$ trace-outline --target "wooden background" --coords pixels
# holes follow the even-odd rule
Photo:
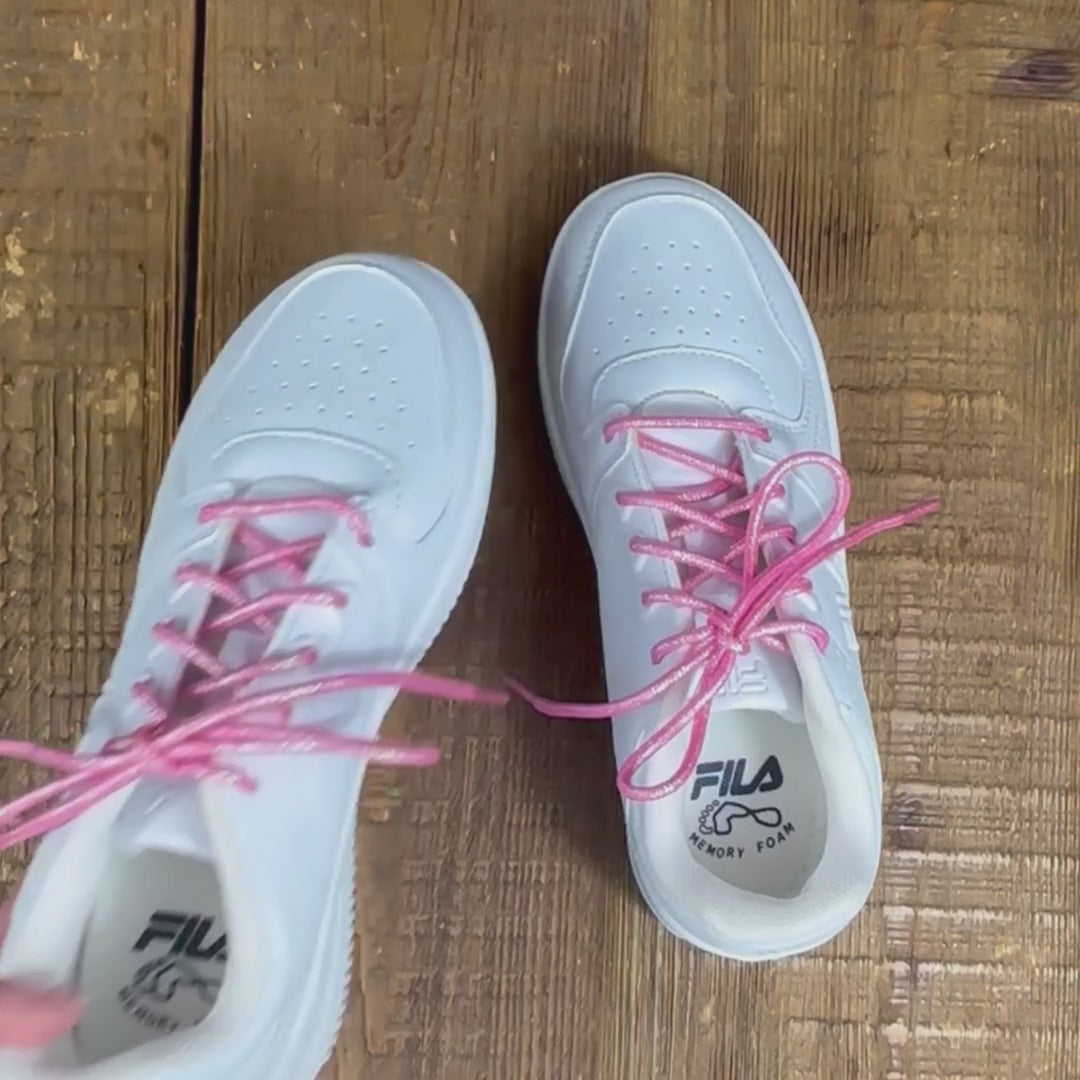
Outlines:
[[[492,338],[500,395],[499,463],[485,542],[469,590],[429,660],[430,668],[490,680],[510,670],[553,692],[589,698],[602,690],[589,557],[547,454],[533,376],[536,299],[547,250],[564,215],[596,184],[657,166],[686,171],[721,185],[765,222],[803,287],[826,349],[860,518],[937,487],[945,508],[924,530],[889,537],[852,556],[854,599],[886,775],[886,850],[872,903],[848,931],[819,953],[767,967],[741,967],[698,954],[660,931],[637,898],[627,870],[606,731],[442,706],[400,706],[391,726],[443,742],[447,757],[440,771],[372,775],[361,808],[359,921],[352,1003],[328,1078],[375,1080],[858,1080],[1080,1078],[1080,738],[1075,730],[1080,511],[1075,456],[1080,449],[1080,178],[1080,12],[1073,0],[3,0],[0,12],[0,727],[62,742],[74,737],[118,641],[141,531],[168,443],[191,387],[238,320],[276,282],[316,258],[345,249],[388,248],[428,259],[458,279],[476,301]],[[3,885],[17,881],[22,857],[0,860]],[[0,796],[23,781],[0,770]]]

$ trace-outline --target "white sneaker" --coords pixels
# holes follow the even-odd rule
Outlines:
[[[0,1052],[0,1075],[9,1080],[61,1075],[82,1080],[312,1080],[332,1049],[346,998],[352,940],[355,807],[367,759],[425,765],[433,754],[373,740],[398,689],[447,698],[500,699],[451,680],[410,674],[450,613],[465,581],[481,536],[493,467],[495,400],[489,349],[477,315],[463,293],[438,271],[406,259],[355,255],[315,265],[272,292],[233,335],[190,406],[167,466],[143,548],[131,612],[109,681],[91,714],[79,758],[9,743],[1,751],[72,775],[0,811],[4,844],[49,831],[29,869],[0,958],[0,979],[75,988],[86,1004],[77,1030],[39,1051]]]
[[[611,717],[632,865],[647,901],[667,928],[703,949],[741,959],[773,958],[818,946],[838,932],[860,911],[874,880],[882,840],[880,767],[853,634],[843,549],[866,536],[930,512],[930,503],[843,535],[849,485],[840,463],[837,430],[823,358],[809,316],[788,271],[761,228],[728,198],[704,184],[679,176],[655,175],[628,179],[595,192],[573,213],[557,240],[546,275],[540,315],[540,382],[554,454],[590,541],[597,569],[609,705],[568,707],[521,691],[549,716]]]

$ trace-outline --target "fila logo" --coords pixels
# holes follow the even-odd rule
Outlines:
[[[774,791],[782,786],[783,776],[779,763],[775,755],[770,755],[748,782],[745,778],[748,760],[744,758],[702,763],[697,766],[690,800],[697,800],[706,789],[717,788],[716,796],[743,796]]]
[[[207,941],[207,936],[210,932],[214,922],[213,918],[168,911],[155,911],[148,924],[133,946],[133,952],[143,952],[156,940],[172,941],[169,954],[200,960],[213,960],[223,963],[227,958],[227,946],[226,935],[222,934],[213,941]]]
[[[719,689],[718,696],[737,696],[746,694],[763,693],[769,688],[765,672],[759,660],[753,657],[739,657],[727,678]]]

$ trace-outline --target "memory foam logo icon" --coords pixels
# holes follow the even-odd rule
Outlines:
[[[215,939],[208,939],[215,921],[211,918],[172,911],[154,911],[148,924],[133,946],[133,952],[144,952],[154,941],[171,941],[170,955],[187,957],[194,960],[225,962],[227,958],[227,937],[223,933]]]
[[[783,783],[783,775],[776,755],[769,755],[749,781],[744,780],[748,763],[746,758],[733,759],[702,763],[697,766],[690,801],[695,801],[706,791],[721,798],[730,795],[738,797],[777,790]],[[718,788],[714,793],[711,788]]]
[[[699,828],[702,833],[719,836],[727,836],[732,833],[735,821],[742,819],[750,819],[765,828],[778,828],[782,822],[782,815],[779,809],[774,807],[766,807],[754,809],[733,800],[713,800],[699,815]]]

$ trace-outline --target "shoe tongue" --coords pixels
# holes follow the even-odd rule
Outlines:
[[[805,723],[802,686],[797,667],[792,657],[758,645],[752,645],[747,653],[738,656],[734,668],[713,702],[712,713],[740,710],[771,711],[792,723]],[[692,452],[720,464],[739,467],[736,438],[729,432],[687,428],[658,430],[649,432],[666,443]],[[700,469],[647,451],[641,455],[640,465],[654,488],[675,488],[701,484],[708,478]],[[729,411],[716,399],[700,393],[662,394],[647,401],[645,413],[661,416],[715,416]],[[695,532],[686,537],[686,547],[715,557],[723,554],[731,542],[714,534]],[[703,588],[700,594],[729,608],[738,594],[734,586],[715,580]]]
[[[792,656],[752,642],[747,651],[736,656],[734,666],[714,699],[712,713],[739,710],[753,710],[775,713],[792,723],[805,724],[803,692],[800,674]],[[715,603],[725,610],[730,610],[737,598],[738,588],[727,582],[713,579],[698,589],[698,595]]]
[[[734,668],[712,702],[711,715],[738,710],[750,710],[773,713],[794,724],[805,724],[802,684],[793,657],[754,644],[748,652],[737,657]]]
[[[734,461],[736,445],[734,437],[729,432],[689,428],[649,429],[648,435],[672,446],[692,452],[717,463],[730,464]],[[716,399],[708,395],[691,392],[676,394],[661,394],[649,399],[642,410],[643,415],[674,417],[716,416],[726,411]],[[645,450],[640,457],[640,467],[655,488],[674,488],[701,484],[710,478],[699,469]]]
[[[211,841],[205,825],[197,785],[187,782],[171,782],[149,779],[137,784],[118,819],[115,834],[120,854],[129,857],[148,851],[158,851],[212,861]],[[265,517],[256,524],[263,533],[284,542],[312,536],[326,535],[335,523],[327,514],[295,513]],[[215,651],[229,670],[257,660],[265,651],[269,642],[261,635],[240,629],[230,633]],[[286,479],[252,484],[244,492],[245,498],[271,498],[292,495],[339,494],[327,485],[308,481],[293,482]],[[293,583],[272,569],[251,574],[241,586],[252,599],[272,588]]]
[[[210,837],[204,822],[197,789],[193,786],[146,780],[136,786],[117,820],[114,834],[119,855],[130,858],[148,851],[159,851],[209,861],[213,859]]]

